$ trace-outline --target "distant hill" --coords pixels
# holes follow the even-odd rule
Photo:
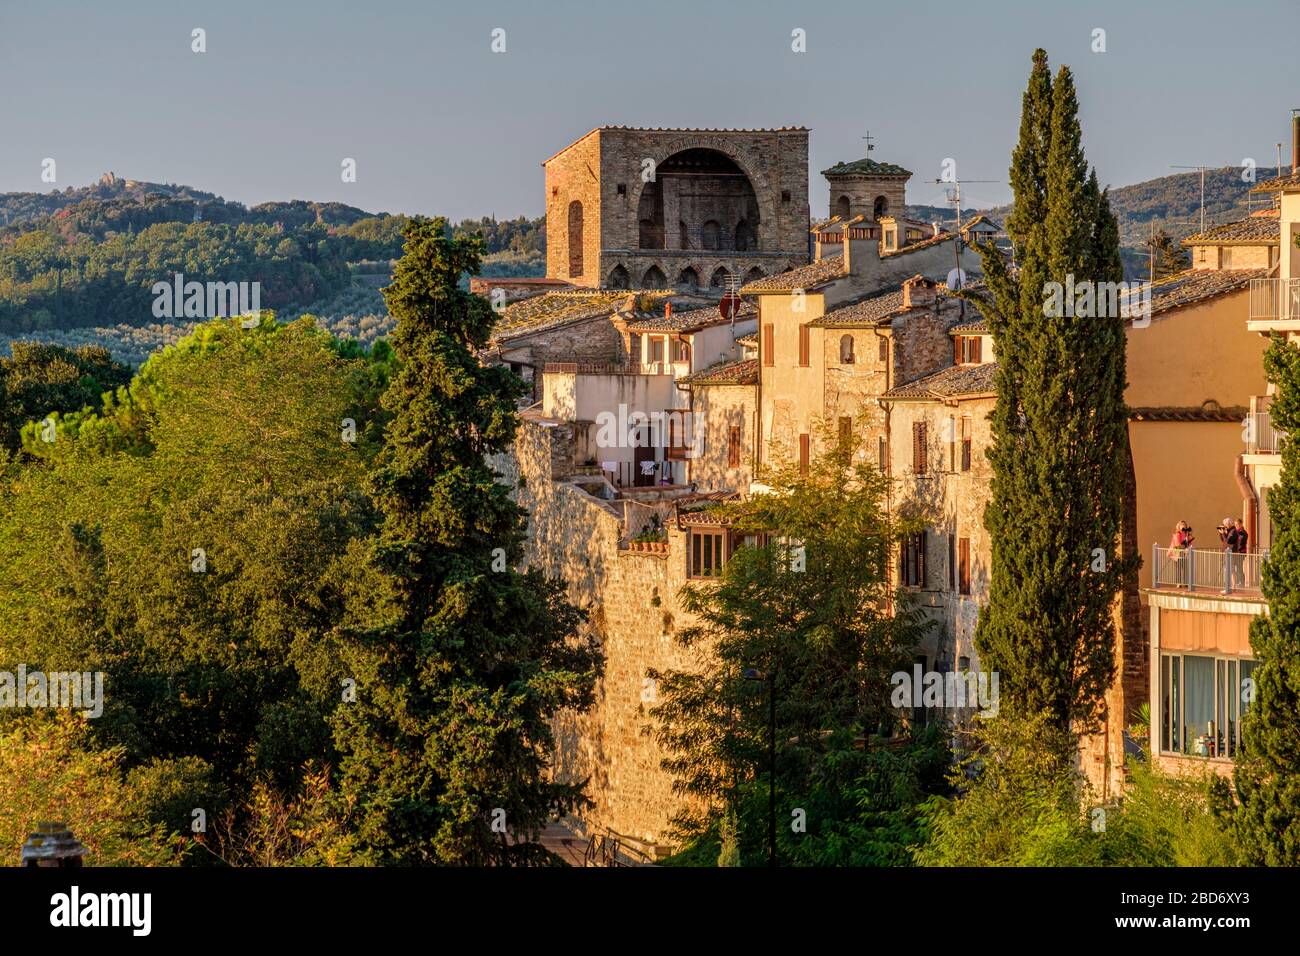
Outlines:
[[[1130,185],[1110,188],[1110,202],[1119,222],[1122,245],[1141,250],[1149,235],[1152,222],[1177,240],[1200,231],[1201,213],[1200,172],[1193,171],[1173,174]],[[1205,176],[1205,223],[1207,227],[1240,219],[1267,205],[1267,199],[1250,195],[1249,191],[1255,184],[1277,174],[1273,167],[1256,168],[1254,181],[1243,180],[1242,167],[1226,167],[1219,169],[1207,169]],[[946,225],[952,224],[953,214],[951,207],[918,205],[907,207],[907,216],[928,222],[937,220]],[[1010,204],[987,209],[963,210],[963,220],[981,212],[1002,223],[1013,208]]]

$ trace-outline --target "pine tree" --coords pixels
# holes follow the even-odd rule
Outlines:
[[[1100,309],[1101,299],[1071,301],[1070,286],[1122,280],[1117,226],[1106,195],[1085,162],[1073,78],[1066,67],[1052,81],[1045,52],[1037,50],[1023,102],[1020,140],[1013,153],[1011,171],[1015,208],[1006,222],[1019,271],[1012,272],[993,247],[980,248],[989,289],[982,298],[998,354],[997,402],[992,419],[992,497],[984,519],[993,541],[989,603],[979,622],[976,638],[983,668],[1000,672],[1003,716],[1014,718],[1047,713],[1048,745],[1061,767],[1072,761],[1077,735],[1094,729],[1101,716],[1103,695],[1115,674],[1112,603],[1134,559],[1117,555],[1127,450],[1125,387],[1125,326],[1116,309]],[[1061,309],[1049,309],[1049,283],[1060,283]]]
[[[1172,238],[1162,229],[1157,229],[1155,233],[1146,241],[1146,245],[1154,260],[1153,268],[1154,278],[1159,279],[1183,271],[1187,266],[1187,254],[1177,246]]]
[[[579,805],[582,789],[546,779],[554,744],[549,721],[560,708],[589,706],[600,657],[592,641],[577,638],[583,615],[565,601],[562,584],[513,570],[522,557],[524,515],[485,457],[509,448],[517,425],[515,406],[524,386],[508,369],[481,365],[476,354],[487,345],[494,314],[485,300],[459,287],[461,276],[477,272],[482,254],[481,239],[450,239],[443,219],[408,224],[404,252],[384,297],[398,325],[392,339],[400,367],[382,400],[392,418],[370,479],[371,494],[384,519],[370,562],[386,588],[367,608],[373,624],[350,635],[345,652],[357,693],[340,707],[335,739],[342,754],[343,794],[357,806],[360,843],[379,862],[484,865],[551,861],[534,839],[542,826]]]
[[[1262,590],[1269,603],[1269,614],[1253,620],[1249,638],[1258,665],[1253,673],[1254,697],[1242,720],[1243,743],[1234,776],[1239,799],[1237,830],[1248,864],[1275,866],[1300,866],[1300,736],[1295,722],[1300,711],[1300,447],[1293,439],[1283,442],[1281,481],[1270,490],[1268,499],[1275,530],[1269,559],[1262,568]],[[1300,434],[1300,347],[1276,337],[1264,357],[1269,380],[1279,387],[1269,411],[1276,425],[1292,436]]]

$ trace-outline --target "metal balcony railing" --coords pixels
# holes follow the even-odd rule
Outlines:
[[[1253,322],[1300,321],[1300,279],[1265,278],[1251,280],[1249,290],[1249,320]]]
[[[1153,588],[1204,593],[1241,593],[1251,595],[1260,595],[1260,574],[1263,564],[1268,558],[1269,551],[1255,551],[1239,554],[1207,549],[1172,549],[1165,545],[1155,544],[1153,548],[1152,573]]]
[[[1247,417],[1246,427],[1247,447],[1249,454],[1277,454],[1280,450],[1280,441],[1286,434],[1273,426],[1269,412],[1249,413]]]

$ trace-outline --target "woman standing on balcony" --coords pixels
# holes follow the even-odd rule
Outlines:
[[[1179,521],[1175,525],[1166,557],[1174,564],[1174,577],[1175,587],[1184,586],[1190,589],[1191,585],[1189,576],[1190,564],[1188,560],[1189,554],[1194,538],[1191,527],[1184,521]]]

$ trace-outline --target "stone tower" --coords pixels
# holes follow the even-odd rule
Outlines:
[[[845,221],[860,214],[873,223],[884,216],[902,216],[905,203],[905,187],[912,174],[900,166],[865,158],[847,163],[840,163],[822,172],[829,184],[829,215],[840,215]]]
[[[745,130],[648,129],[619,127],[598,127],[544,162],[547,202],[547,277],[586,287],[723,291],[728,276],[743,284],[808,262],[808,129],[799,127]]]

